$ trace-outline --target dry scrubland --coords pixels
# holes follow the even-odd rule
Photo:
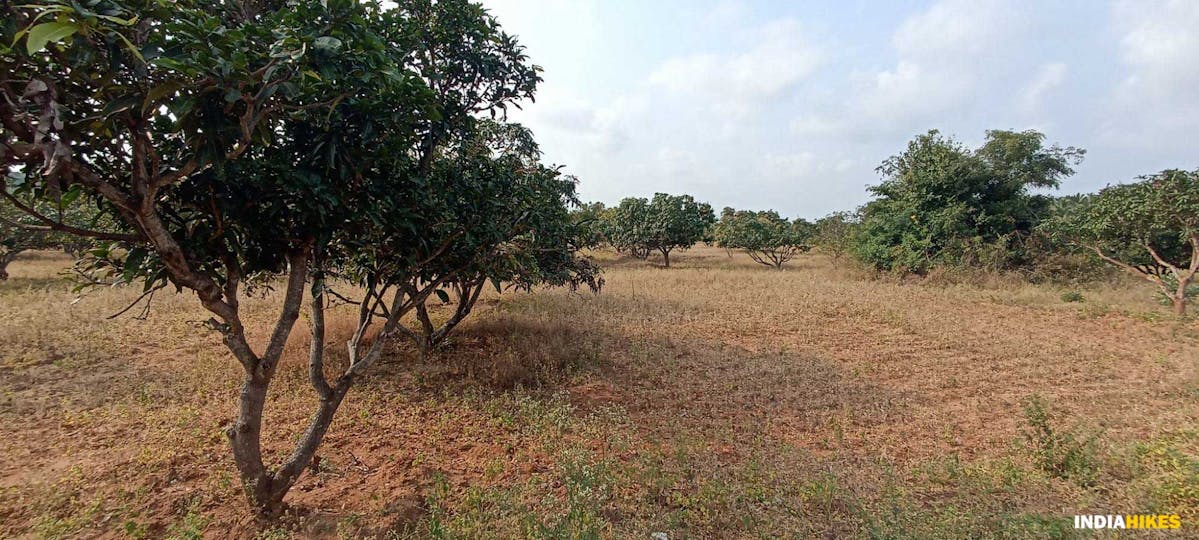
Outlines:
[[[105,317],[136,297],[136,290],[100,290],[77,302],[56,272],[68,263],[58,255],[36,254],[12,264],[13,278],[0,288],[0,537],[545,537],[638,537],[662,530],[673,538],[754,537],[1073,537],[1068,516],[1084,512],[1182,512],[1185,536],[1199,537],[1199,324],[1177,322],[1139,285],[1082,288],[1085,302],[1064,303],[1061,289],[1000,280],[972,285],[867,279],[810,254],[779,272],[712,248],[680,253],[670,270],[605,252],[607,287],[600,297],[557,290],[491,295],[449,348],[424,361],[403,347],[352,391],[320,453],[318,470],[306,473],[289,497],[294,514],[264,529],[248,518],[220,426],[233,415],[240,369],[198,321],[207,318],[191,294],[159,294],[147,321]],[[278,452],[302,426],[314,402],[304,374],[307,334],[297,326],[267,411],[265,443]],[[1036,394],[1049,407],[1051,428],[1076,444],[1029,444],[1021,435],[1030,426],[1021,404]],[[331,312],[330,352],[342,351],[354,317],[346,306]],[[252,328],[265,335],[275,298],[249,301]],[[83,339],[63,329],[83,327]]]

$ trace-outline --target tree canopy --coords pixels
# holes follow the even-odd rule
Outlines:
[[[854,213],[841,211],[832,213],[817,220],[813,226],[814,230],[812,242],[818,248],[832,257],[834,261],[838,261],[853,248],[859,223],[858,218]]]
[[[710,204],[698,202],[690,195],[671,195],[657,192],[651,200],[643,198],[627,198],[611,211],[608,225],[610,241],[619,249],[628,251],[638,258],[645,258],[654,251],[661,253],[666,267],[670,267],[670,253],[676,249],[687,249],[704,239],[708,229],[716,220]]]
[[[984,264],[1004,266],[1020,264],[1024,255],[1015,245],[1035,227],[1048,207],[1049,197],[1031,192],[1032,188],[1056,188],[1061,179],[1073,173],[1072,165],[1079,163],[1085,151],[1071,147],[1045,146],[1041,132],[988,131],[984,144],[974,151],[934,130],[913,139],[905,151],[884,161],[877,170],[885,179],[869,189],[876,197],[862,208],[862,224],[855,249],[864,262],[881,269],[921,273],[938,264]]]
[[[395,5],[347,0],[297,3],[103,0],[85,3],[55,0],[0,7],[5,20],[0,41],[3,136],[0,159],[8,173],[1,186],[7,200],[59,204],[63,198],[86,196],[115,224],[116,231],[71,226],[70,233],[100,241],[85,267],[96,274],[144,283],[148,294],[168,285],[193,291],[213,317],[210,321],[242,368],[243,384],[237,418],[226,430],[248,499],[259,511],[272,514],[316,450],[349,388],[380,356],[388,340],[406,333],[399,320],[448,288],[460,292],[459,310],[465,317],[483,282],[528,287],[541,283],[598,286],[597,268],[580,257],[566,206],[575,202],[573,179],[544,164],[529,131],[504,121],[507,108],[532,97],[541,76],[519,45],[480,5],[464,0],[405,0]],[[319,401],[308,428],[279,467],[268,467],[261,450],[262,410],[287,339],[308,295],[313,333],[309,380]],[[333,380],[325,376],[324,309],[339,282],[361,286],[357,328],[347,345],[349,366]],[[254,347],[242,321],[239,300],[247,286],[286,275],[278,321],[262,347]],[[444,338],[452,324],[423,333],[422,343]],[[46,226],[61,230],[70,225],[52,216]]]
[[[791,220],[781,217],[774,210],[762,211],[733,211],[726,209],[714,229],[713,234],[716,244],[721,247],[744,250],[755,262],[779,268],[799,254],[809,250],[813,232],[813,225],[802,218]]]
[[[1194,288],[1195,277],[1199,270],[1199,171],[1166,170],[1159,173],[1143,177],[1137,182],[1106,187],[1097,194],[1073,200],[1042,226],[1050,234],[1084,248],[1108,263],[1157,285],[1165,298],[1169,300],[1178,314],[1185,312],[1188,299],[1199,293]]]

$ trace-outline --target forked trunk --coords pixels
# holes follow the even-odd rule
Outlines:
[[[317,410],[310,420],[309,426],[297,442],[290,456],[277,471],[271,471],[264,464],[261,449],[261,433],[262,417],[269,381],[248,378],[243,385],[239,401],[239,413],[236,422],[226,430],[246,495],[251,506],[259,517],[270,518],[277,516],[284,508],[283,499],[312,460],[315,453],[332,423],[335,414],[353,382],[351,377],[342,377],[320,400]]]
[[[670,251],[668,250],[660,250],[663,256],[664,260],[664,266],[668,268],[670,267]]]

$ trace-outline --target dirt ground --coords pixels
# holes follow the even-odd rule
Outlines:
[[[221,427],[233,417],[240,368],[200,322],[208,317],[190,294],[158,294],[147,317],[106,318],[139,296],[132,288],[99,290],[79,298],[59,273],[69,262],[59,254],[37,253],[12,263],[10,281],[0,283],[0,538],[648,538],[659,531],[671,538],[1090,538],[1071,527],[1073,514],[1178,513],[1183,529],[1144,534],[1148,537],[1199,537],[1199,322],[1176,320],[1138,283],[1081,287],[1082,302],[1063,301],[1064,288],[995,277],[962,283],[869,277],[819,255],[803,255],[780,272],[709,247],[673,255],[671,269],[601,251],[607,285],[600,296],[557,290],[491,293],[449,346],[426,359],[400,345],[350,393],[319,453],[319,463],[289,495],[290,513],[275,523],[258,523],[247,514]],[[279,459],[303,427],[316,401],[306,382],[307,325],[302,320],[291,340],[267,409],[264,444]],[[276,313],[276,295],[244,301],[252,332],[264,338]],[[353,328],[349,307],[330,312],[330,354],[337,354]]]

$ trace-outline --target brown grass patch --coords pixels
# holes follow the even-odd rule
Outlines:
[[[58,254],[17,260],[0,297],[0,537],[179,536],[191,531],[211,537],[559,537],[563,536],[642,537],[661,530],[674,537],[1072,537],[1062,526],[1074,512],[1183,512],[1185,527],[1197,527],[1199,451],[1199,327],[1170,318],[1145,289],[1099,285],[1082,288],[1084,303],[1062,302],[1062,289],[1048,285],[876,280],[808,254],[779,272],[716,249],[696,248],[673,257],[671,269],[605,252],[607,288],[599,297],[556,290],[490,295],[449,344],[425,360],[401,343],[351,392],[321,450],[319,472],[306,473],[289,499],[296,511],[266,529],[247,518],[220,428],[233,414],[239,367],[197,323],[206,318],[191,295],[160,295],[148,321],[104,318],[137,296],[133,289],[100,290],[78,301],[56,272],[66,264]],[[1085,486],[1040,472],[1021,445],[1022,399],[1041,395],[1053,408],[1058,428],[1100,433],[1096,485]],[[281,457],[313,408],[304,370],[309,337],[302,321],[293,335],[267,410],[266,451]],[[343,342],[353,329],[351,309],[338,307],[329,316],[331,370],[345,363]],[[273,321],[276,296],[246,300],[249,329],[262,340]]]

